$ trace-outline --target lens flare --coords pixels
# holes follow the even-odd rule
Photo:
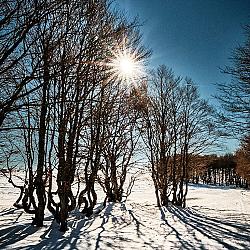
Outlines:
[[[139,54],[137,50],[132,51],[128,49],[122,48],[124,49],[118,49],[117,51],[113,52],[112,53],[112,57],[110,58],[110,62],[108,63],[110,74],[111,72],[112,79],[118,80],[122,82],[124,84],[129,86],[132,85],[136,85],[136,83],[144,73],[143,66],[143,62],[144,61],[140,60]]]

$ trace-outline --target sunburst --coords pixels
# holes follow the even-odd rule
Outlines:
[[[116,80],[120,81],[127,86],[136,85],[136,83],[144,73],[143,66],[144,65],[143,60],[140,59],[139,54],[137,50],[133,50],[133,51],[129,49],[124,46],[121,47],[123,48],[119,48],[115,51],[111,51],[112,55],[110,59],[108,64],[110,73],[111,73],[111,77]]]

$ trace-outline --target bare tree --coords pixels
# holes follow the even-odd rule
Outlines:
[[[247,136],[243,139],[242,140],[241,146],[236,152],[236,165],[237,163],[236,169],[237,173],[244,179],[246,180],[245,187],[248,187],[250,183],[250,137],[248,136]]]
[[[108,201],[116,202],[120,202],[124,194],[124,186],[126,179],[128,170],[134,163],[134,156],[139,136],[135,129],[137,118],[135,113],[134,113],[130,104],[130,94],[127,87],[116,83],[116,85],[111,85],[106,96],[107,100],[103,119],[105,138],[102,153],[103,162],[102,165],[102,173],[99,177],[99,182],[103,188],[107,196]]]
[[[250,25],[245,26],[246,40],[244,44],[236,48],[233,52],[231,59],[232,63],[232,67],[226,67],[223,72],[233,77],[230,83],[218,84],[219,95],[217,95],[217,98],[220,102],[222,106],[224,113],[220,114],[220,122],[224,125],[225,129],[225,133],[238,138],[240,136],[244,135],[249,134],[250,128],[250,63]]]

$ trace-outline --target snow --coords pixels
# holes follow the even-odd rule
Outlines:
[[[18,196],[18,190],[13,188],[4,177],[0,177],[0,249],[124,249],[250,249],[250,190],[202,185],[190,185],[187,202],[187,208],[183,209],[171,206],[167,208],[157,209],[153,186],[149,174],[145,173],[141,175],[135,184],[132,193],[125,203],[108,203],[106,208],[98,215],[87,219],[77,211],[72,212],[68,220],[69,230],[64,234],[59,231],[59,227],[47,211],[44,228],[38,228],[31,225],[31,215],[25,213],[21,210],[16,209],[12,205]]]

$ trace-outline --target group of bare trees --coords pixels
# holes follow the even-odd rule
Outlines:
[[[24,184],[20,186],[21,195],[15,205],[34,215],[33,223],[38,226],[42,226],[44,221],[44,213],[46,205],[60,225],[60,230],[64,232],[67,228],[67,220],[69,212],[84,203],[82,212],[90,216],[97,202],[97,196],[95,186],[98,181],[101,185],[110,201],[121,201],[128,167],[132,164],[138,136],[135,132],[136,112],[132,112],[129,104],[130,97],[125,85],[121,85],[119,80],[115,79],[109,67],[109,62],[116,51],[127,48],[142,59],[147,57],[149,52],[140,45],[140,36],[137,30],[136,22],[127,22],[124,17],[112,11],[107,1],[6,1],[1,2],[1,48],[0,68],[1,94],[0,106],[1,146],[2,164],[7,164],[10,171],[16,160],[25,171]],[[83,180],[84,189],[78,190],[79,196],[71,189],[76,176]],[[10,174],[10,181],[17,187],[13,182]]]
[[[140,97],[141,103],[139,107],[141,114],[141,120],[140,129],[142,137],[147,149],[147,154],[149,161],[153,179],[158,206],[167,206],[170,200],[172,204],[185,207],[188,188],[189,173],[192,163],[192,155],[200,153],[213,144],[216,134],[214,127],[212,115],[213,115],[213,110],[206,101],[201,99],[194,84],[191,79],[183,79],[175,76],[172,70],[161,65],[156,71],[152,72],[148,81],[148,86],[144,87],[144,91]]]
[[[112,57],[126,49],[139,61],[148,57],[150,52],[141,45],[136,21],[128,22],[119,14],[114,12],[107,1],[71,1],[41,0],[39,1],[3,1],[1,11],[1,66],[0,70],[1,92],[0,108],[1,116],[1,164],[5,164],[9,170],[9,181],[20,190],[20,196],[14,205],[33,215],[33,225],[43,226],[46,207],[60,225],[60,231],[66,231],[69,213],[77,207],[87,216],[92,216],[98,199],[96,188],[97,184],[102,188],[106,196],[103,205],[107,202],[120,202],[124,196],[132,190],[130,184],[126,193],[124,189],[129,169],[138,157],[138,145],[145,145],[151,168],[158,206],[167,206],[171,194],[173,204],[185,206],[189,176],[190,158],[193,152],[200,152],[213,141],[213,126],[211,120],[212,109],[206,102],[200,99],[196,88],[190,79],[183,80],[163,65],[148,75],[147,79],[138,79],[137,86],[126,86],[116,76],[120,74],[110,68]],[[15,184],[12,178],[12,169],[16,164],[23,169],[25,174],[22,185]],[[72,188],[78,180],[78,190]]]

